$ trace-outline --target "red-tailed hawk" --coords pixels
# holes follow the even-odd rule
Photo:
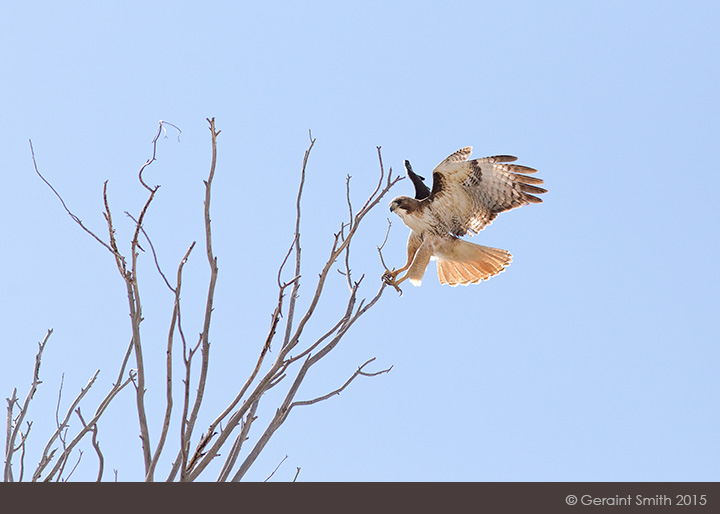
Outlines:
[[[507,163],[517,160],[515,156],[502,155],[468,160],[473,147],[464,147],[446,158],[434,168],[432,192],[424,183],[424,179],[413,172],[409,162],[405,161],[406,171],[416,188],[416,198],[401,196],[391,201],[390,207],[411,230],[407,248],[407,263],[400,269],[386,272],[382,278],[389,284],[396,286],[408,278],[413,285],[419,286],[431,258],[436,258],[439,282],[451,286],[476,284],[501,272],[512,260],[511,254],[504,250],[479,245],[460,239],[464,234],[474,235],[492,222],[498,213],[531,203],[542,203],[541,199],[533,195],[548,192],[536,185],[544,184],[542,180],[528,175],[537,172],[534,168]],[[396,280],[397,275],[407,269],[406,275]]]

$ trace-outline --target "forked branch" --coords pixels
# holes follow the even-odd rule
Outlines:
[[[150,186],[145,176],[148,168],[156,159],[157,143],[164,130],[175,125],[161,121],[152,143],[152,154],[138,171],[138,181],[148,195],[137,217],[126,213],[136,223],[128,256],[120,251],[109,201],[107,181],[103,187],[104,215],[108,232],[105,241],[89,229],[72,213],[56,190],[39,172],[31,142],[31,149],[36,172],[58,198],[73,221],[111,252],[126,286],[132,335],[116,381],[91,418],[86,420],[80,412],[79,403],[96,379],[97,372],[72,403],[63,419],[58,416],[56,433],[49,439],[32,480],[60,480],[69,478],[79,463],[79,457],[66,478],[64,470],[71,454],[85,435],[89,434],[99,463],[98,480],[103,478],[104,459],[97,440],[98,421],[114,397],[130,382],[134,385],[146,480],[152,481],[170,432],[173,406],[173,352],[176,330],[182,342],[184,369],[182,412],[179,422],[179,449],[167,480],[194,481],[227,444],[229,450],[217,479],[237,481],[243,478],[278,428],[285,422],[293,408],[315,404],[339,395],[359,376],[372,377],[388,373],[393,366],[375,372],[367,369],[376,358],[367,359],[339,386],[322,395],[304,400],[295,399],[301,385],[312,368],[336,348],[357,320],[378,302],[388,284],[381,281],[375,295],[367,299],[360,296],[364,275],[355,281],[351,264],[351,244],[367,215],[402,177],[394,177],[391,169],[385,171],[379,146],[379,180],[358,210],[352,206],[349,175],[346,182],[347,219],[341,222],[338,232],[330,239],[327,260],[318,272],[309,275],[318,279],[302,314],[297,303],[302,267],[301,226],[302,201],[310,155],[316,141],[310,132],[310,142],[303,158],[295,206],[295,228],[292,243],[279,268],[277,276],[278,295],[266,337],[260,344],[254,366],[234,396],[203,432],[193,451],[190,445],[205,395],[208,377],[210,353],[210,332],[218,271],[218,258],[214,255],[210,211],[212,186],[217,164],[217,131],[214,118],[208,118],[212,155],[208,177],[205,181],[204,213],[205,251],[210,270],[202,327],[196,344],[187,342],[182,328],[181,293],[183,269],[194,247],[194,241],[180,261],[174,285],[163,272],[155,247],[144,227],[145,218],[160,186]],[[157,272],[174,295],[166,345],[165,410],[157,446],[152,447],[145,404],[146,374],[140,326],[143,319],[138,264],[141,234],[148,241]],[[8,402],[5,478],[12,480],[11,462],[13,451],[24,451],[30,424],[24,434],[19,428],[27,411],[27,405],[39,383],[39,361],[44,342],[37,357],[35,379],[28,397],[17,416],[12,416],[18,402],[15,392]],[[315,328],[311,320],[317,317],[332,268],[341,260],[341,273],[347,286],[345,302],[336,317],[324,327]],[[273,418],[261,422],[265,425],[249,452],[244,451],[252,427],[257,427],[259,407],[268,390],[286,388]],[[75,411],[83,427],[71,438],[66,438],[69,419]],[[131,353],[135,355],[135,369],[124,379]],[[287,264],[294,261],[294,267],[283,280],[283,273]],[[200,370],[191,368],[196,354],[200,357]],[[388,237],[378,248],[382,263],[382,250]],[[58,438],[63,443],[61,448],[54,447]],[[276,353],[268,363],[271,348]],[[278,332],[283,337],[275,342]]]
[[[36,355],[32,384],[17,416],[13,417],[14,408],[17,401],[16,390],[13,391],[13,395],[8,401],[7,428],[4,473],[4,481],[9,482],[13,481],[12,466],[13,453],[16,451],[15,442],[28,411],[30,403],[34,396],[39,386],[42,382],[39,376],[42,357],[43,352],[53,330],[49,329],[44,338],[39,344],[38,351]]]
[[[284,422],[293,406],[303,404],[294,402],[295,394],[310,368],[337,346],[340,341],[359,317],[376,304],[387,284],[381,283],[378,293],[367,304],[363,299],[356,307],[358,289],[362,280],[351,282],[347,306],[339,321],[315,341],[310,341],[306,347],[300,351],[298,356],[290,356],[290,352],[299,344],[301,334],[317,308],[330,270],[341,255],[346,257],[346,277],[350,275],[349,255],[347,251],[365,216],[401,178],[392,176],[392,171],[386,176],[382,163],[380,152],[378,147],[381,170],[379,183],[360,209],[354,213],[350,202],[351,220],[334,236],[327,262],[322,268],[314,294],[306,311],[296,327],[293,323],[292,316],[288,315],[285,320],[286,326],[284,344],[271,367],[250,391],[249,386],[258,370],[258,366],[240,392],[225,411],[212,424],[206,435],[213,433],[221,421],[231,415],[211,446],[203,448],[205,455],[197,460],[187,479],[194,480],[217,454],[232,432],[244,418],[252,405],[257,405],[265,392],[274,387],[285,377],[291,365],[304,356],[305,361],[296,373],[283,402],[259,439],[233,476],[232,481],[241,479],[258,456],[274,433]],[[294,249],[296,261],[295,276],[291,282],[283,284],[278,280],[280,295],[271,330],[272,335],[282,301],[282,293],[285,287],[295,281],[289,302],[294,315],[296,292],[299,287],[301,260],[298,256],[300,248],[300,203],[309,153],[315,143],[312,139],[303,163],[296,207],[296,234],[291,249]],[[340,390],[345,389],[358,375],[372,376],[388,372],[390,368],[374,373],[367,373],[364,368],[371,360],[362,365]],[[220,478],[228,477],[227,463]],[[333,390],[328,397],[338,394],[339,390]],[[259,365],[265,355],[261,351]]]

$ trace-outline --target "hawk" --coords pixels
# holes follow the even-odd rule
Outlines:
[[[405,164],[407,174],[415,186],[416,197],[399,196],[390,202],[390,211],[396,213],[411,230],[407,247],[407,262],[402,268],[386,272],[382,277],[388,284],[396,286],[408,278],[414,286],[419,286],[431,258],[437,259],[437,270],[440,283],[452,286],[476,284],[501,272],[512,260],[511,254],[505,250],[483,246],[460,239],[460,236],[476,234],[492,222],[499,213],[530,203],[542,203],[541,199],[534,195],[548,192],[539,186],[544,180],[529,176],[538,170],[524,166],[508,163],[518,160],[515,156],[501,155],[468,160],[473,147],[465,147],[452,154],[434,168],[432,190],[425,185],[423,177],[416,174],[406,159]],[[406,274],[398,280],[397,275],[406,270]]]

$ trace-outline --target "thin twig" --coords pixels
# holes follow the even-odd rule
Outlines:
[[[242,423],[241,430],[233,445],[230,453],[223,466],[218,481],[225,482],[235,464],[243,444],[245,440],[247,440],[249,431],[252,424],[256,419],[255,413],[259,402],[255,401],[250,408],[245,420]]]
[[[92,445],[95,450],[99,460],[99,466],[98,475],[96,481],[101,482],[103,473],[104,463],[104,458],[99,446],[97,439],[97,423],[88,429],[92,432]],[[82,415],[79,406],[75,411],[79,418],[84,428],[88,428]]]
[[[270,330],[257,361],[255,367],[235,398],[215,420],[210,426],[206,433],[206,436],[214,431],[221,422],[236,406],[241,400],[247,390],[255,379],[259,371],[263,361],[270,347],[271,342],[276,332],[276,328],[281,315],[282,304],[284,295],[284,290],[294,282],[297,278],[292,281],[280,286],[278,303],[272,317]],[[194,453],[197,455],[199,451],[197,448]]]
[[[344,321],[335,337],[313,356],[309,354],[299,371],[282,404],[253,448],[233,477],[232,481],[239,481],[253,463],[277,429],[283,424],[294,405],[294,397],[308,370],[334,348],[357,319],[361,316],[379,300],[386,285],[382,283],[376,296],[366,305],[361,302],[354,315]],[[345,237],[341,240],[340,236],[342,231],[336,234],[333,243],[330,256],[320,275],[315,294],[308,309],[296,328],[295,333],[280,353],[277,362],[281,360],[298,342],[304,326],[313,314],[322,292],[327,274],[331,266],[349,244],[364,216],[370,211],[398,180],[397,178],[393,180],[391,171],[388,176],[386,185],[381,191],[378,187],[368,199],[361,210],[354,216],[353,223]],[[355,296],[361,279],[351,287],[351,294],[348,302],[350,311],[355,303]],[[382,185],[384,172],[380,158],[381,172],[381,178],[378,185]],[[350,381],[363,372],[359,369]]]
[[[212,158],[208,178],[205,182],[205,197],[204,212],[206,239],[206,251],[211,273],[208,289],[203,329],[201,336],[202,345],[201,350],[201,367],[195,400],[191,413],[186,422],[185,430],[183,431],[181,444],[188,445],[194,428],[203,398],[206,383],[209,364],[209,353],[210,349],[209,334],[216,282],[218,274],[217,257],[213,255],[210,212],[211,190],[217,162],[217,137],[221,131],[215,129],[215,118],[207,119],[211,135]],[[181,468],[181,481],[186,476],[186,461]]]
[[[297,344],[306,324],[312,316],[318,303],[323,290],[327,275],[332,265],[349,244],[357,229],[361,220],[379,201],[399,179],[390,180],[391,176],[389,174],[387,186],[377,195],[377,188],[373,195],[366,202],[363,208],[355,216],[354,222],[345,240],[339,243],[339,233],[335,235],[335,240],[331,250],[330,256],[321,273],[315,293],[305,314],[299,323],[292,337],[283,348],[283,352],[287,352]]]
[[[171,286],[160,266],[154,246],[150,238],[142,225],[140,225],[136,219],[129,213],[126,210],[125,213],[129,218],[133,220],[140,229],[145,238],[150,246],[154,261],[158,272],[164,281],[167,287],[174,293],[175,289]]]
[[[206,455],[197,461],[191,472],[187,475],[186,480],[194,480],[215,457],[232,432],[242,421],[251,405],[283,378],[288,366],[297,359],[293,357],[288,358],[289,353],[298,343],[304,327],[312,315],[319,301],[327,276],[333,264],[351,242],[364,217],[397,182],[401,177],[393,177],[391,169],[387,177],[382,169],[379,183],[382,188],[375,190],[365,203],[362,209],[353,215],[351,226],[344,224],[334,238],[328,259],[320,274],[318,284],[310,305],[289,339],[285,341],[272,366],[257,383],[242,404],[227,420],[225,427],[210,446],[205,451]],[[273,434],[285,420],[298,388],[309,368],[331,351],[339,342],[356,320],[376,304],[387,284],[382,283],[376,296],[369,302],[361,301],[359,306],[355,308],[357,289],[362,279],[352,284],[347,312],[336,325],[321,338],[324,340],[335,334],[316,354],[312,355],[305,351],[300,353],[308,356],[297,374],[281,406],[232,479],[236,481],[241,479],[270,439]],[[299,238],[295,237],[294,244],[296,252],[296,271],[298,260]],[[286,335],[288,326],[293,326],[289,312],[286,318]],[[301,199],[303,179],[302,176],[297,200]],[[299,236],[299,222],[296,216],[296,235]],[[291,294],[290,302],[294,304],[295,295]],[[316,341],[314,348],[322,342]],[[342,232],[349,227],[347,233]],[[229,412],[226,408],[224,416]]]
[[[74,214],[69,209],[61,196],[45,177],[40,173],[36,161],[33,145],[31,140],[29,140],[34,167],[37,174],[42,180],[52,191],[59,200],[67,213],[82,229],[90,235],[98,242],[112,253],[116,253],[110,246],[84,225],[82,221]]]
[[[294,276],[299,277],[301,273],[301,257],[300,234],[301,206],[301,202],[304,186],[308,159],[316,141],[312,136],[311,132],[309,131],[310,144],[305,153],[302,163],[301,172],[301,177],[296,202],[296,216],[294,237],[295,257],[295,269]],[[289,302],[285,334],[283,340],[283,348],[289,344],[293,323],[296,301],[300,284],[299,280],[294,283]]]
[[[183,268],[188,259],[191,252],[195,245],[194,241],[190,246],[180,262],[177,273],[176,287],[171,289],[174,293],[174,306],[168,336],[168,340],[166,354],[166,410],[161,435],[150,465],[146,474],[146,481],[152,481],[155,468],[165,443],[169,429],[173,404],[172,389],[172,372],[173,338],[176,325],[180,332],[184,342],[184,337],[180,324],[180,296],[182,281],[182,274]]]
[[[134,351],[136,358],[137,381],[136,388],[136,401],[146,475],[147,477],[152,463],[152,448],[144,399],[145,391],[145,370],[141,339],[140,324],[143,320],[139,286],[137,261],[139,244],[139,235],[147,212],[160,186],[149,187],[143,178],[143,172],[150,164],[156,160],[157,141],[165,125],[176,126],[161,120],[157,131],[152,143],[153,151],[152,155],[140,169],[138,176],[140,182],[150,193],[136,220],[136,228],[131,243],[131,272],[122,274],[126,282],[134,345]],[[109,218],[109,209],[106,210]]]
[[[137,269],[138,245],[139,232],[145,215],[153,199],[158,186],[151,192],[138,218],[136,230],[131,243],[132,272],[128,278],[126,274],[126,281],[132,326],[137,375],[136,399],[138,418],[141,436],[143,454],[146,472],[150,468],[152,451],[144,399],[145,391],[145,370],[141,339],[140,324],[143,320]]]
[[[291,404],[290,407],[311,405],[328,399],[335,395],[339,395],[356,377],[360,375],[370,377],[391,372],[392,367],[372,373],[367,373],[362,371],[364,367],[375,360],[375,356],[361,365],[345,383],[340,387],[324,395],[310,400],[300,401],[296,401]]]
[[[58,398],[56,403],[55,416],[56,425],[59,431],[61,427],[59,420],[59,411],[64,383],[64,373],[62,373],[61,378],[60,385],[58,391]],[[63,427],[64,429],[64,424]]]
[[[42,342],[38,344],[39,348],[36,357],[32,383],[30,389],[18,414],[14,421],[14,425],[8,437],[6,445],[6,455],[4,471],[4,481],[9,482],[13,481],[12,470],[12,459],[17,435],[20,431],[23,421],[28,411],[29,405],[36,392],[38,387],[42,382],[39,377],[42,355],[48,340],[53,331],[49,328]],[[12,412],[12,407],[16,403],[15,390],[13,396],[13,402],[9,401],[8,411]],[[9,422],[8,428],[9,430],[11,425]]]
[[[14,451],[21,450],[20,463],[20,473],[18,481],[21,482],[23,481],[24,473],[24,461],[26,446],[26,441],[29,435],[32,426],[32,422],[27,422],[27,430],[24,434],[20,431],[21,441],[18,447],[14,449]]]
[[[99,459],[99,464],[98,473],[96,481],[101,483],[103,474],[104,466],[104,458],[99,446],[99,442],[97,440],[97,425],[94,425],[92,432],[92,444],[95,449]]]
[[[153,151],[152,155],[140,169],[138,176],[140,183],[148,190],[152,192],[156,191],[159,186],[152,188],[145,183],[142,176],[143,172],[150,164],[156,160],[157,142],[163,130],[165,125],[168,125],[178,130],[178,143],[182,131],[175,125],[160,119],[158,129],[152,141]]]
[[[113,385],[110,391],[100,403],[95,412],[92,419],[79,432],[67,446],[65,454],[69,455],[73,449],[82,439],[87,433],[91,431],[89,427],[94,426],[103,414],[112,401],[134,378],[134,372],[130,370],[129,378],[121,383]],[[60,458],[45,478],[44,481],[51,481],[53,477],[60,469],[66,459]],[[52,458],[52,452],[49,459],[45,462],[38,466],[38,470],[34,473],[33,481],[37,480],[45,467]]]
[[[62,391],[62,381],[59,389],[58,400],[56,407],[56,430],[48,441],[43,451],[41,459],[34,474],[36,480],[44,468],[50,461],[55,452],[50,450],[56,439],[60,439],[63,449],[59,457],[61,461],[68,458],[67,448],[65,438],[65,433],[67,430],[69,420],[72,414],[79,404],[82,399],[94,384],[101,370],[97,370],[89,380],[85,387],[81,389],[80,393],[76,397],[66,412],[65,416],[61,423],[58,415]]]
[[[109,206],[108,193],[108,181],[106,180],[103,186],[103,199],[105,211],[103,213],[108,228],[110,245],[115,258],[117,267],[119,272],[125,281],[129,279],[125,258],[119,251],[115,235],[115,231],[113,223],[111,210]]]
[[[277,279],[278,288],[282,288],[283,286],[281,282],[281,278],[282,272],[291,254],[297,240],[298,234],[296,233],[293,238],[293,240],[278,270]],[[296,278],[299,278],[299,275],[296,275]]]
[[[346,181],[346,198],[348,206],[349,214],[349,226],[352,230],[353,220],[353,210],[350,195],[350,183],[351,177],[348,173]],[[352,289],[352,284],[351,271],[349,263],[349,259],[350,251],[351,246],[347,244],[345,252],[345,275],[348,286],[351,291]]]
[[[11,436],[13,431],[13,415],[15,406],[18,401],[17,392],[17,388],[14,388],[11,397],[6,399],[8,406],[7,406],[6,429],[5,456],[5,463],[11,462],[13,452],[14,452],[11,440]],[[5,469],[4,474],[4,481],[7,481],[7,472]],[[12,476],[11,471],[9,476]]]
[[[387,219],[388,225],[387,230],[383,241],[381,245],[377,247],[382,266],[386,271],[390,271],[386,265],[383,256],[382,252],[388,240],[392,223],[389,218]]]
[[[283,347],[287,341],[288,331],[288,326],[291,326],[297,292],[299,286],[300,256],[301,249],[299,244],[300,238],[299,226],[300,222],[300,204],[303,190],[308,159],[315,142],[310,133],[311,143],[305,153],[301,170],[301,177],[296,204],[296,222],[293,240],[278,270],[277,281],[279,289],[279,296],[277,305],[271,318],[271,327],[254,369],[234,399],[213,422],[206,431],[206,435],[214,431],[221,422],[235,407],[240,401],[256,377],[276,332],[277,326],[281,315],[285,289],[291,285],[293,289],[291,293],[286,321],[285,337],[283,341]],[[296,255],[295,277],[285,284],[281,283],[282,272],[291,254],[294,248]],[[209,224],[209,214],[206,218],[206,224]]]
[[[83,455],[83,451],[79,449],[79,454],[77,462],[75,464],[66,478],[61,480],[60,476],[58,477],[58,481],[60,481],[67,482],[75,471],[79,464]]]
[[[288,455],[285,455],[285,456],[276,467],[273,471],[264,481],[264,482],[268,482],[270,479],[284,462],[288,457]]]

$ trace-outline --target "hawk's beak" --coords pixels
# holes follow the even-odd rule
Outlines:
[[[396,207],[394,203],[392,203],[389,208],[390,212],[394,212],[395,208]]]

